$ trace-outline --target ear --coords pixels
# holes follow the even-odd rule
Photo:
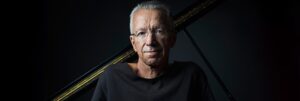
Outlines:
[[[136,49],[135,44],[135,40],[132,35],[131,37],[130,35],[130,41],[133,48],[135,52],[137,52]]]

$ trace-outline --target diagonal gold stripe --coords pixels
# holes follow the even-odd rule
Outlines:
[[[58,96],[53,99],[53,101],[63,101],[65,100],[78,91],[82,89],[91,83],[92,83],[93,80],[97,79],[97,77],[101,75],[107,68],[108,67],[112,65],[123,61],[129,57],[135,54],[135,53],[131,48],[130,50],[119,56],[99,69],[94,72],[93,72],[85,78],[68,89]]]
[[[77,83],[71,86],[71,87],[64,91],[53,99],[53,101],[63,101],[67,99],[74,94],[82,89],[87,86],[100,76],[108,67],[114,64],[119,63],[124,61],[135,54],[135,52],[131,49],[129,49],[129,50],[122,54],[118,56],[110,62],[106,64],[97,70],[96,70],[83,79]],[[179,18],[175,19],[174,24],[175,22],[175,27],[177,27],[185,22],[189,19],[206,9],[209,6],[215,3],[217,1],[215,0],[207,0],[202,3],[201,3],[190,10],[186,13],[180,16]]]
[[[187,21],[188,19],[192,18],[192,17],[206,9],[208,7],[216,2],[216,0],[208,0],[204,1],[205,2],[199,4],[195,7],[193,8],[189,11],[183,15],[182,15],[174,21],[176,27]]]

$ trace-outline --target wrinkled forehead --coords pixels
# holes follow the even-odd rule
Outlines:
[[[166,23],[167,19],[167,15],[162,11],[158,9],[140,9],[134,13],[133,17],[132,21],[133,19],[133,27],[135,31],[137,29],[135,28],[144,27],[164,27]]]

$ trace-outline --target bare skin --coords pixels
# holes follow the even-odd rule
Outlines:
[[[150,79],[156,78],[158,76],[162,73],[164,72],[168,65],[168,59],[170,47],[171,49],[175,43],[176,37],[174,34],[169,34],[167,30],[165,25],[166,17],[165,15],[162,15],[162,12],[156,9],[140,9],[134,13],[132,21],[133,26],[132,29],[134,35],[130,36],[130,40],[134,50],[138,55],[139,57],[137,63],[128,63],[128,64],[137,75],[143,78]],[[142,33],[143,33],[144,37],[137,36],[135,35]]]

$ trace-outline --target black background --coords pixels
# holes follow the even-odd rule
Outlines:
[[[15,90],[9,90],[12,95],[30,95],[31,100],[38,101],[49,99],[56,92],[99,63],[125,47],[129,42],[129,15],[130,11],[135,4],[141,1],[135,0],[131,1],[120,0],[106,1],[94,0],[43,0],[41,1],[27,1],[22,4],[16,10],[21,12],[14,16],[17,20],[12,21],[13,28],[12,32],[16,32],[18,34],[11,34],[13,39],[12,45],[8,45],[18,57],[9,57],[13,62],[9,63],[9,67],[21,75],[9,80],[19,87],[14,86]],[[248,0],[227,0],[186,28],[196,40],[205,55],[231,92],[238,101],[284,101],[299,100],[300,91],[299,89],[300,73],[299,66],[300,62],[299,58],[299,3],[291,0],[286,1]],[[178,34],[177,43],[171,53],[171,60],[189,61],[193,61],[202,66],[207,75],[217,101],[228,101],[222,90],[207,68],[191,43],[184,33],[181,30]],[[196,0],[164,0],[171,8],[174,15],[195,1]],[[84,100],[89,100],[93,92],[93,88],[71,100],[81,101]],[[14,97],[11,99],[18,99],[21,97]]]

